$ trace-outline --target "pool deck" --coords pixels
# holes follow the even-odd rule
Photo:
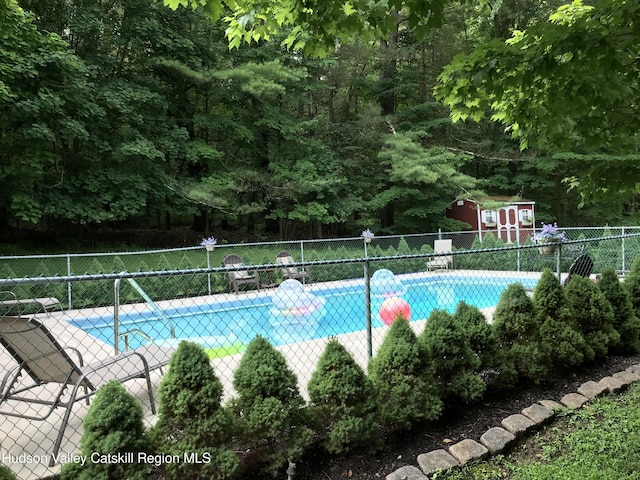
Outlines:
[[[46,421],[32,421],[9,416],[0,415],[0,462],[8,466],[22,480],[38,479],[59,473],[60,465],[48,467],[47,463],[62,416],[62,411],[55,411]],[[50,316],[41,315],[37,318],[47,325],[60,344],[78,349],[87,363],[114,355],[114,348],[100,341],[68,323],[69,320],[99,315],[113,315],[113,307],[86,310],[72,310],[60,312],[52,312]],[[278,347],[298,378],[298,384],[303,397],[308,398],[306,387],[329,338],[322,338]],[[403,278],[432,277],[446,275],[448,279],[460,276],[490,279],[497,276],[511,276],[530,279],[539,278],[540,273],[518,272],[448,270],[444,271],[397,276]],[[195,306],[223,300],[255,298],[270,294],[273,290],[244,292],[238,295],[226,294],[156,302],[160,308]],[[77,402],[73,409],[61,450],[63,454],[76,454],[82,430],[82,422],[88,407],[84,402]],[[233,375],[243,354],[236,354],[212,360],[212,364],[224,387],[224,401],[229,400],[234,394],[232,383]],[[338,335],[338,340],[348,349],[360,366],[366,370],[369,361],[366,330]],[[147,426],[153,425],[157,418],[151,412],[143,381],[137,379],[124,383],[127,390],[136,396],[142,405]],[[380,346],[387,330],[385,326],[372,329],[371,344],[374,356]],[[15,365],[15,360],[2,348],[0,354],[0,376]],[[306,286],[310,291],[335,286],[361,283],[361,280],[330,282]],[[151,308],[146,304],[122,305],[120,312],[147,311]],[[426,319],[411,320],[414,331],[418,334],[424,329]],[[161,378],[161,372],[152,372],[152,380],[156,390]],[[490,323],[495,306],[481,309]],[[17,404],[16,409],[23,407]]]

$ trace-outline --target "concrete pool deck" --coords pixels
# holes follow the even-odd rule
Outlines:
[[[35,421],[0,415],[0,433],[1,437],[0,462],[5,464],[22,480],[38,479],[59,473],[60,464],[49,468],[47,464],[62,415],[61,411],[53,413],[46,421]],[[90,309],[52,312],[50,316],[41,315],[37,318],[45,323],[62,345],[77,348],[81,353],[86,362],[105,358],[114,353],[114,348],[68,323],[70,320],[99,315],[113,315],[113,306]],[[306,386],[329,339],[328,337],[276,347],[284,355],[290,367],[298,377],[298,385],[303,396],[307,399]],[[440,277],[446,278],[467,277],[489,280],[493,278],[507,276],[515,278],[538,279],[541,274],[533,272],[470,271],[445,271],[406,275],[399,278]],[[66,432],[60,453],[71,455],[77,453],[82,431],[82,422],[88,407],[84,402],[76,402]],[[195,306],[222,300],[262,297],[274,290],[245,292],[239,295],[225,294],[155,302],[161,308]],[[234,373],[243,354],[236,354],[212,360],[212,364],[224,388],[224,401],[229,400],[234,394],[232,383]],[[365,370],[369,361],[366,330],[336,336]],[[125,382],[126,389],[138,398],[143,408],[146,425],[153,425],[157,417],[152,415],[142,379]],[[374,356],[382,343],[387,327],[372,328],[371,342]],[[15,361],[4,349],[0,349],[0,375],[4,376],[5,372],[15,365]],[[344,282],[332,282],[308,285],[310,291],[335,286],[361,283],[362,279]],[[147,311],[151,308],[146,304],[122,305],[119,311]],[[426,319],[411,320],[414,331],[418,334],[424,329]],[[151,374],[156,390],[163,374],[157,371]],[[481,309],[490,323],[495,306]],[[16,405],[16,409],[24,407]]]

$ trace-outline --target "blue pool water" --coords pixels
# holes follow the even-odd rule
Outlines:
[[[366,329],[364,286],[360,284],[309,290],[324,302],[324,309],[316,322],[312,325],[296,322],[285,325],[274,321],[272,295],[276,290],[266,291],[264,295],[243,299],[233,299],[210,304],[186,306],[166,309],[164,313],[173,325],[177,338],[201,338],[203,346],[214,347],[248,342],[259,334],[267,338],[276,345],[343,334]],[[422,278],[414,278],[402,281],[407,290],[402,297],[411,305],[411,320],[427,319],[433,309],[442,309],[453,312],[460,300],[480,308],[495,306],[505,288],[510,284],[518,282],[527,287],[535,286],[536,279],[513,277],[463,277],[439,275]],[[158,343],[171,338],[170,327],[167,321],[150,310],[144,313],[120,314],[120,332],[127,330],[139,330]],[[108,344],[113,346],[113,316],[102,316],[70,321],[73,325]],[[383,325],[379,315],[380,297],[372,299],[372,323],[374,328]],[[133,335],[130,339],[130,344],[133,349],[147,341],[141,336]]]

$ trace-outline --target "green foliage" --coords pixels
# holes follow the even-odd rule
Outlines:
[[[442,413],[443,405],[437,394],[433,371],[426,359],[426,355],[409,323],[400,317],[392,323],[377,353],[371,360],[368,368],[370,377],[373,381],[377,399],[379,403],[381,422],[386,427],[402,429],[410,429],[413,424],[435,419]]]
[[[336,339],[331,339],[327,345],[308,384],[308,389],[310,400],[310,414],[317,418],[320,426],[328,430],[328,437],[324,442],[328,451],[332,453],[342,453],[355,446],[363,447],[372,452],[381,447],[381,439],[378,434],[377,411],[377,404],[373,394],[373,384],[351,355]]]
[[[629,294],[636,316],[640,316],[640,255],[635,258],[629,271],[625,278],[624,287]]]
[[[588,346],[593,350],[596,359],[608,355],[609,347],[620,343],[620,336],[613,326],[614,320],[614,313],[613,308],[600,289],[590,279],[573,275],[566,287],[566,298],[574,321],[580,329]]]
[[[0,480],[17,480],[17,476],[7,467],[4,465],[0,465]]]
[[[488,385],[500,387],[511,387],[517,380],[517,373],[513,365],[508,360],[504,352],[499,346],[497,337],[492,326],[488,324],[486,318],[478,308],[463,301],[458,304],[454,316],[454,321],[460,331],[463,332],[471,349],[478,357],[480,361],[480,371]]]
[[[466,334],[462,331],[452,315],[442,310],[433,310],[430,315],[423,331],[418,338],[426,353],[427,363],[432,365],[439,395],[446,404],[451,401],[461,400],[466,403],[479,400],[483,395],[486,389],[486,383],[475,373],[480,370],[481,362],[479,358],[469,345]]]
[[[572,314],[566,296],[565,291],[557,277],[547,268],[543,272],[536,286],[533,297],[537,321],[540,326],[540,336],[545,347],[548,351],[552,365],[568,367],[580,365],[585,361],[591,361],[594,357],[594,353],[585,340],[581,329],[577,324],[576,318]]]
[[[98,390],[83,422],[83,433],[80,443],[81,454],[89,457],[93,454],[106,455],[133,452],[149,452],[150,449],[143,422],[143,410],[137,399],[126,391],[118,381],[110,381]],[[134,480],[148,479],[149,467],[145,463],[107,462],[103,463],[87,461],[84,465],[77,463],[67,463],[62,467],[60,475],[61,480],[107,480],[115,478],[126,478]]]
[[[523,149],[533,146],[544,151],[558,151],[587,150],[587,156],[606,148],[611,152],[631,154],[624,159],[619,155],[613,162],[605,161],[588,162],[580,169],[582,180],[574,178],[571,185],[582,189],[587,197],[605,198],[623,192],[627,199],[636,193],[640,166],[636,148],[638,112],[629,107],[640,97],[639,66],[634,62],[639,36],[636,24],[628,20],[640,16],[640,6],[635,2],[622,2],[614,0],[599,0],[588,6],[579,1],[561,7],[546,21],[540,21],[522,30],[515,30],[507,42],[497,39],[483,43],[470,53],[457,56],[439,77],[436,96],[450,108],[453,121],[468,119],[478,120],[491,110],[492,120],[504,123]]]
[[[550,363],[549,346],[542,341],[539,320],[535,313],[534,305],[521,283],[510,284],[502,294],[494,312],[492,325],[498,340],[500,349],[506,352],[507,360],[512,363],[520,376],[530,379],[535,382],[543,380],[550,370]]]
[[[239,48],[243,43],[260,42],[279,36],[279,32],[287,32],[286,37],[282,41],[282,45],[290,49],[302,51],[309,55],[327,55],[333,52],[336,44],[350,44],[356,35],[368,41],[385,36],[396,29],[394,17],[402,10],[408,21],[408,25],[416,35],[424,36],[430,27],[438,25],[442,20],[446,2],[439,0],[422,1],[414,0],[400,0],[391,4],[350,1],[336,4],[318,1],[302,5],[290,0],[275,3],[263,0],[253,0],[245,2],[230,2],[223,0],[165,0],[164,3],[174,9],[188,5],[195,9],[202,5],[213,21],[223,20],[227,25],[226,30],[230,48]]]
[[[299,458],[311,440],[311,433],[307,425],[307,415],[304,408],[305,403],[299,391],[295,374],[289,368],[283,355],[279,352],[263,337],[257,336],[249,344],[234,374],[233,384],[237,394],[232,406],[235,412],[240,436],[244,442],[251,445],[251,450],[273,475],[276,475],[287,459]]]
[[[611,267],[603,270],[597,285],[612,306],[614,315],[613,326],[620,334],[620,342],[610,345],[611,352],[628,353],[636,353],[640,352],[640,320],[635,313],[629,293],[623,286],[619,280],[615,270]]]
[[[200,463],[191,462],[165,463],[164,468],[169,478],[195,478],[223,480],[233,478],[239,469],[239,462],[229,445],[233,429],[232,418],[227,410],[220,406],[223,388],[212,367],[206,353],[195,343],[182,341],[172,356],[168,371],[163,378],[158,390],[159,401],[158,420],[151,432],[156,451],[166,454],[182,456],[195,454],[201,458],[205,455],[210,455],[210,462]]]

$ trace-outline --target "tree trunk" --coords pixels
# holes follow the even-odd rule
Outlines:
[[[398,31],[397,12],[392,10],[392,14],[396,19],[396,27],[394,31],[390,32],[388,39],[380,38],[380,95],[379,99],[382,116],[394,115],[396,108],[396,97],[394,91],[397,68],[397,49]]]

